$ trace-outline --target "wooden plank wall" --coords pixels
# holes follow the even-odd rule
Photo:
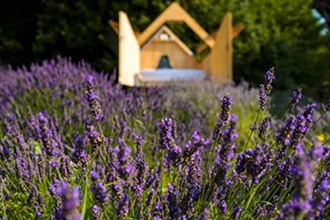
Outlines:
[[[194,56],[188,54],[174,41],[168,41],[154,40],[144,47],[141,51],[141,60],[140,65],[141,69],[155,69],[157,66],[162,55],[167,55],[171,64],[172,68],[183,69],[181,68],[188,69],[193,69],[197,67],[197,61]]]

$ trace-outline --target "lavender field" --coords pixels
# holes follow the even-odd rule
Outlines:
[[[5,219],[64,219],[68,220],[89,219],[181,219],[330,219],[330,103],[320,103],[312,102],[304,106],[298,103],[302,98],[302,91],[297,89],[283,102],[287,103],[287,112],[280,118],[270,115],[272,84],[275,79],[275,72],[272,68],[266,71],[264,79],[259,88],[253,89],[246,84],[217,86],[208,81],[202,84],[174,84],[169,86],[148,88],[121,88],[109,74],[95,72],[85,61],[75,64],[68,59],[59,58],[16,70],[8,68],[0,70],[0,190],[0,218]]]

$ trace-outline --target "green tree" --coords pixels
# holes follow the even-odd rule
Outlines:
[[[32,45],[34,41],[36,33],[36,22],[37,18],[36,14],[41,10],[40,0],[20,1],[2,0],[4,1],[0,1],[0,65],[5,65],[10,64],[14,66],[25,64],[33,62],[35,57],[32,52]]]
[[[296,85],[303,86],[315,79],[326,76],[330,72],[324,72],[324,66],[326,62],[321,63],[315,61],[324,59],[329,53],[329,47],[326,46],[326,42],[329,38],[320,34],[325,25],[318,23],[317,18],[313,16],[311,9],[312,1],[306,1],[298,0],[294,1],[280,0],[264,1],[258,0],[252,1],[244,1],[244,3],[231,5],[236,19],[245,24],[246,28],[234,42],[235,50],[235,69],[236,77],[242,77],[250,81],[260,81],[263,71],[271,66],[276,66],[278,76],[277,86],[281,88],[289,88]]]
[[[75,61],[83,59],[89,62],[98,69],[107,71],[111,71],[116,64],[113,52],[110,47],[111,40],[110,28],[108,24],[109,13],[112,9],[108,1],[104,0],[88,1],[62,0],[58,1],[50,0],[44,2],[44,10],[38,17],[38,31],[34,45],[33,50],[39,60],[47,58],[51,58],[58,55],[70,57]]]

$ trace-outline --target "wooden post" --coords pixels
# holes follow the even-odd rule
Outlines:
[[[204,60],[205,64],[204,65],[208,72],[212,80],[218,82],[222,84],[224,83],[228,83],[232,81],[232,13],[227,13],[224,18],[215,36],[215,43],[208,57]]]
[[[140,47],[138,41],[135,36],[132,28],[126,13],[120,11],[119,14],[119,83],[123,85],[130,86],[135,86],[135,76],[140,73]]]

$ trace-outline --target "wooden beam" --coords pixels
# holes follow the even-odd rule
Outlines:
[[[191,17],[178,3],[174,2],[153,21],[142,33],[139,37],[138,40],[141,47],[155,32],[167,22],[185,22],[191,29],[197,35],[210,47],[212,48],[214,44],[214,41],[212,37]]]
[[[115,20],[110,19],[108,23],[117,34],[119,34],[119,26],[118,22],[114,21]]]
[[[231,35],[232,39],[236,37],[240,32],[244,30],[245,26],[242,24],[240,24],[236,26],[232,29],[232,31]]]
[[[108,23],[112,28],[115,33],[117,33],[118,36],[119,32],[119,23],[111,19],[110,19]],[[134,30],[133,30],[136,37],[138,38],[140,35],[140,33],[138,31]]]
[[[241,24],[238,25],[234,27],[233,28],[231,34],[232,39],[233,39],[238,35],[239,35],[240,32],[244,30],[245,26]],[[207,49],[208,45],[205,43],[201,43],[203,44],[199,45],[196,51],[197,53],[201,53],[202,52],[206,49]],[[217,32],[215,32],[210,35],[214,38],[215,38]]]

